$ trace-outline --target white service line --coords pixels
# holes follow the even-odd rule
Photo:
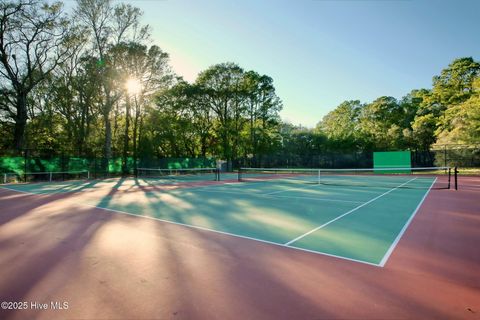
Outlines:
[[[398,235],[387,251],[379,264],[382,268],[385,265],[393,251],[405,232],[411,222],[417,213],[423,203],[431,190],[433,186],[436,183],[437,179],[436,177],[434,180],[427,191],[414,211],[411,215]]]
[[[403,186],[404,185],[418,178],[414,178],[410,180],[392,189],[391,189],[384,193],[362,204],[343,214],[307,232],[288,242],[284,245],[288,246],[292,243],[293,243],[314,232],[344,217],[345,216],[350,214],[361,208],[378,199]]]
[[[312,185],[306,185],[308,186],[301,188],[303,187],[297,188],[291,188],[284,190],[277,191],[266,193],[264,194],[267,195],[271,195],[279,193],[286,192],[294,190],[301,190],[313,187],[316,187],[320,185],[319,183],[316,183]]]
[[[300,200],[304,199],[309,200],[319,201],[336,202],[341,202],[359,204],[364,202],[358,201],[349,200],[335,199],[324,198],[318,197],[319,198],[311,197],[305,197],[289,196],[271,195],[267,193],[266,194],[260,193],[249,193],[242,191],[235,192],[231,191],[215,190],[198,190],[192,189],[194,190],[190,190],[187,192],[195,192],[216,193],[233,194],[237,195],[240,194],[244,194],[250,196],[262,197],[267,198],[282,198]],[[173,190],[176,191],[178,190]]]
[[[361,201],[347,200],[337,199],[323,198],[317,197],[319,198],[313,197],[294,196],[290,196],[272,195],[268,195],[267,197],[277,198],[296,199],[302,199],[318,201],[322,201],[339,202],[350,203],[359,204],[363,202]]]

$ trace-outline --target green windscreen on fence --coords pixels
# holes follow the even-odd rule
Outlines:
[[[390,152],[374,152],[374,158],[373,156],[374,164],[374,168],[411,168],[411,151],[392,151]],[[401,171],[387,171],[389,172],[382,171],[385,173],[404,173]]]
[[[119,174],[123,173],[123,157],[113,157],[108,160],[107,168],[105,158],[92,156],[90,157],[77,157],[65,155],[61,156],[41,155],[29,155],[24,156],[0,156],[0,173],[16,173],[20,175],[27,173],[52,172],[85,171],[89,171],[92,177],[101,176],[107,174]],[[216,167],[216,161],[212,158],[159,158],[157,159],[139,159],[137,162],[138,166],[153,168],[175,169],[190,168],[211,168]],[[126,162],[127,172],[132,174],[137,164],[132,157],[127,157]]]

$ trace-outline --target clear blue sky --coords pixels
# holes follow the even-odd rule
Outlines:
[[[478,61],[480,57],[480,1],[476,0],[254,0],[131,0],[127,2],[144,10],[144,22],[152,25],[154,42],[170,54],[172,66],[176,72],[187,80],[193,81],[198,73],[214,64],[222,62],[236,62],[246,70],[253,70],[273,77],[278,94],[284,102],[283,119],[293,123],[313,127],[321,118],[344,100],[355,99],[368,102],[382,95],[389,95],[400,98],[414,88],[430,88],[433,75],[437,74],[455,58],[472,55]]]

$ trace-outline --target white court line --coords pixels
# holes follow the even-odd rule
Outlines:
[[[305,197],[289,196],[283,196],[271,195],[268,193],[264,194],[260,193],[251,193],[242,191],[236,192],[231,191],[215,190],[197,190],[193,189],[193,190],[189,189],[188,192],[196,192],[194,191],[209,193],[215,193],[236,194],[234,195],[242,194],[250,196],[252,196],[270,198],[283,198],[300,200],[302,199],[319,201],[334,202],[341,202],[359,204],[364,202],[359,201],[347,200],[336,199],[324,198]],[[177,190],[172,190],[175,191],[179,191]]]
[[[410,180],[392,189],[391,189],[384,193],[362,204],[343,214],[307,232],[290,241],[284,244],[287,246],[294,242],[295,242],[312,233],[344,217],[345,216],[350,214],[361,208],[378,199],[403,186],[404,185],[418,178],[414,178]]]
[[[415,216],[434,185],[436,183],[437,179],[436,177],[435,180],[434,180],[425,194],[418,205],[409,218],[400,232],[397,236],[395,240],[391,245],[380,262],[379,264],[382,268],[385,265],[393,251],[405,232],[411,222]]]
[[[362,201],[346,200],[337,199],[323,198],[306,197],[300,196],[286,196],[276,195],[268,196],[268,197],[277,198],[297,199],[302,199],[318,201],[324,201],[339,202],[352,203],[357,204],[362,203]]]
[[[305,187],[289,188],[289,189],[277,191],[266,193],[264,194],[267,195],[271,195],[279,193],[286,192],[294,190],[302,190],[313,187],[316,187],[320,185],[321,184],[317,183],[312,185],[308,185]]]
[[[309,200],[329,202],[334,202],[351,203],[356,204],[363,203],[360,201],[346,200],[336,199],[322,198],[306,197],[284,196],[276,196],[274,195],[270,196],[267,194],[261,194],[249,193],[242,191],[236,192],[219,190],[217,191],[206,189],[205,188],[213,186],[200,186],[193,189],[186,189],[190,192],[196,192],[215,193],[238,194],[244,194],[249,196],[253,196],[271,198],[287,198],[299,200],[304,199]],[[42,195],[67,194],[71,194],[79,191],[77,190],[46,191],[41,191],[33,193],[10,188],[6,187],[0,187],[1,188],[9,190],[27,194]],[[181,188],[180,189],[164,190],[161,191],[168,192],[177,192],[182,190]],[[222,186],[221,184],[217,186]]]
[[[2,186],[0,186],[0,189],[12,191],[20,193],[23,193],[29,195],[46,195],[43,193],[36,193],[24,191]]]
[[[373,263],[365,261],[355,259],[312,250],[302,248],[293,246],[288,246],[283,244],[260,239],[246,236],[239,235],[227,232],[211,229],[204,227],[166,220],[158,218],[147,216],[138,215],[127,212],[83,203],[75,202],[72,200],[62,199],[58,201],[64,201],[76,205],[85,206],[98,209],[116,213],[130,216],[138,218],[143,218],[175,225],[183,226],[189,228],[197,229],[214,233],[226,235],[239,238],[246,239],[254,241],[268,244],[284,248],[326,256],[332,257],[340,259],[359,263],[366,264],[371,266],[380,267],[380,265]],[[1,187],[0,185],[0,189],[4,189],[12,191],[26,194],[31,195],[41,195],[35,193],[17,190],[6,187]]]

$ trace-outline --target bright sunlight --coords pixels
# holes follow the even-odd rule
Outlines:
[[[135,78],[129,78],[126,82],[125,86],[129,94],[135,95],[141,92],[141,84],[139,80]]]

